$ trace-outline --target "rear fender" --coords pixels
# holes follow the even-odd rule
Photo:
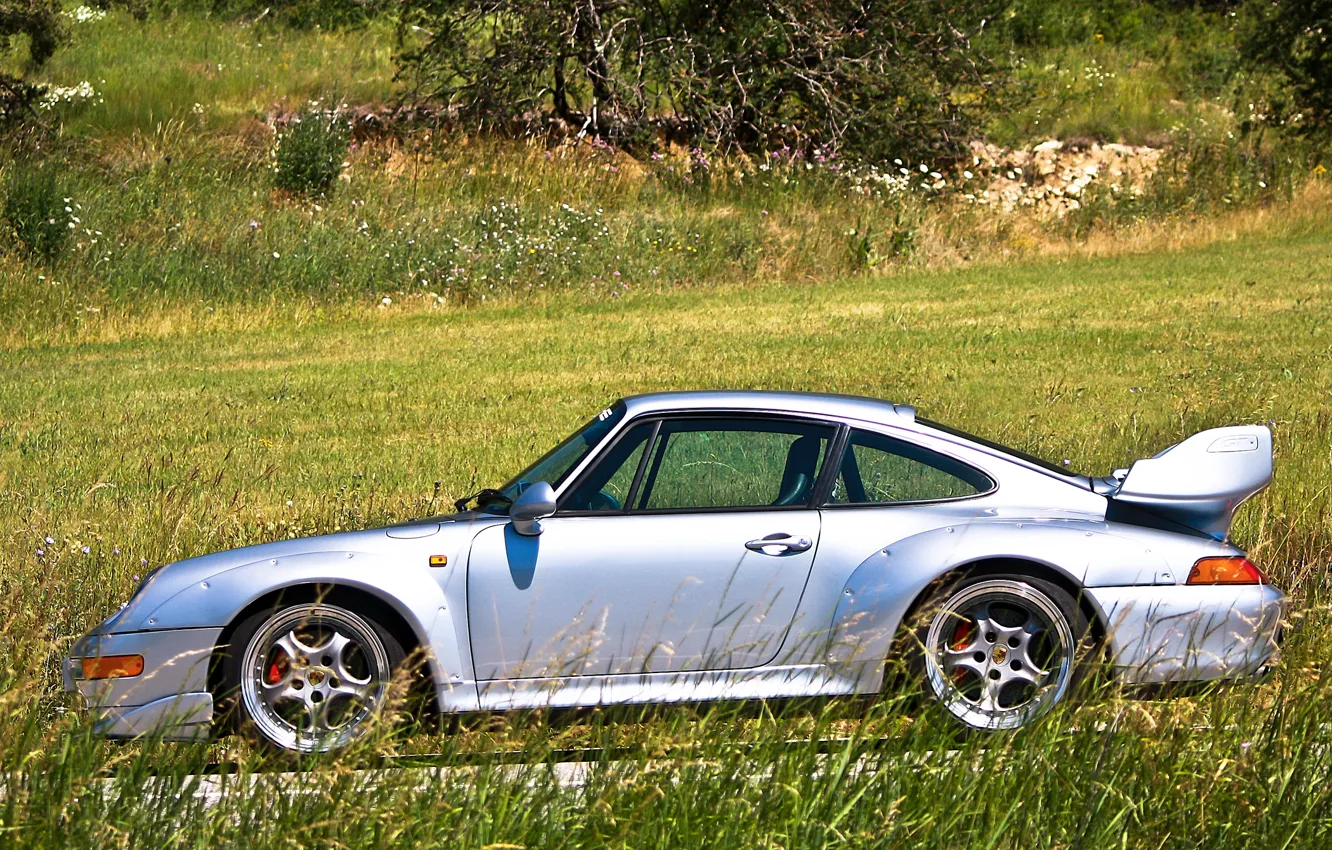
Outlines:
[[[863,666],[865,676],[882,677],[882,661],[888,657],[894,638],[908,610],[930,585],[947,574],[989,561],[1025,561],[1055,572],[1076,588],[1099,584],[1117,585],[1154,582],[1166,563],[1161,557],[1128,538],[1107,532],[1105,523],[1086,521],[992,521],[975,521],[929,531],[907,538],[875,552],[854,570],[844,588],[833,617],[827,659],[830,664]],[[881,682],[877,679],[865,687],[876,690]]]

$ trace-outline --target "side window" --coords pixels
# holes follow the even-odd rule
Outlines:
[[[874,504],[930,501],[971,496],[989,491],[994,485],[989,477],[966,464],[907,442],[863,431],[852,431],[829,502],[833,504]]]
[[[835,430],[830,425],[757,419],[702,419],[664,422],[648,463],[648,467],[636,499],[635,510],[652,510],[798,506],[808,504]]]
[[[561,504],[559,509],[570,511],[595,511],[616,512],[624,509],[649,440],[655,428],[655,422],[643,422],[631,427],[606,453]]]

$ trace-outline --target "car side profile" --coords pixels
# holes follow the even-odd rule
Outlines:
[[[926,692],[965,727],[999,731],[1033,722],[1067,698],[1095,645],[1116,677],[1131,684],[1253,678],[1275,661],[1285,598],[1227,537],[1235,509],[1272,480],[1272,434],[1262,425],[1208,430],[1102,479],[1080,475],[916,416],[912,407],[871,399],[824,394],[708,391],[642,395],[619,400],[502,487],[459,501],[457,513],[383,528],[276,542],[184,560],[150,574],[122,609],[75,643],[64,668],[66,690],[79,692],[101,735],[197,739],[224,729],[223,716],[273,747],[309,752],[338,748],[363,735],[387,700],[393,673],[420,657],[440,713],[655,702],[849,695],[878,692],[890,657],[906,656]]]

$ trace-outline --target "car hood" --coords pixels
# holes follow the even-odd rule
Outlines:
[[[263,543],[209,554],[167,564],[149,574],[124,606],[95,629],[94,633],[106,634],[118,631],[131,631],[144,627],[140,621],[164,602],[191,585],[232,569],[265,560],[322,552],[347,552],[384,553],[391,551],[396,540],[409,540],[438,535],[475,533],[477,522],[505,521],[504,517],[467,512],[459,514],[435,517],[379,528]]]

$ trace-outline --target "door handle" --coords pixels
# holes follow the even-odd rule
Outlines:
[[[811,539],[807,537],[795,536],[780,532],[771,534],[759,539],[748,541],[745,545],[747,549],[765,554],[772,555],[805,551],[811,548],[813,544]]]

